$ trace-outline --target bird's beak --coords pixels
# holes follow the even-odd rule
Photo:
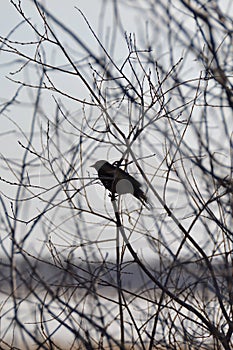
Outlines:
[[[91,165],[90,166],[90,167],[94,167],[94,164],[93,164]]]

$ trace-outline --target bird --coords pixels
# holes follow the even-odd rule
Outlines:
[[[130,193],[135,197],[148,209],[149,209],[147,205],[149,202],[147,197],[145,193],[141,189],[142,184],[138,181],[127,172],[121,169],[117,166],[111,164],[105,160],[99,160],[90,167],[94,167],[97,170],[99,179],[107,190],[109,190],[113,195],[116,194],[122,195],[123,194]]]

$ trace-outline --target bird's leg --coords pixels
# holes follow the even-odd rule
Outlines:
[[[111,199],[111,201],[115,201],[117,197],[116,193],[110,193],[109,196]]]

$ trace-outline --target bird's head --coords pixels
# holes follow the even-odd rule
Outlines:
[[[101,160],[97,161],[93,164],[90,166],[93,167],[98,171],[104,164],[109,163],[105,160]]]

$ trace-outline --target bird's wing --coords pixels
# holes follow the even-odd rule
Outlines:
[[[117,172],[119,172],[119,178],[123,179],[127,179],[131,182],[134,187],[140,187],[142,186],[140,182],[136,180],[136,179],[126,172],[119,168],[118,167]]]
[[[117,191],[116,190],[116,184],[121,180],[128,180],[131,184],[133,186],[134,190],[140,187],[141,187],[141,183],[125,171],[121,169],[106,162],[98,171],[98,174],[100,179],[106,188],[113,192]]]

